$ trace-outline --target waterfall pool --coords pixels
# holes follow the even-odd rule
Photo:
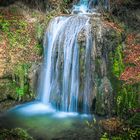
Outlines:
[[[85,123],[88,121],[92,121],[95,116],[91,115],[81,114],[69,112],[68,113],[64,112],[60,112],[55,110],[51,107],[43,104],[39,102],[31,102],[33,103],[29,103],[17,106],[6,113],[0,116],[0,128],[5,128],[9,129],[16,128],[22,128],[24,129],[37,140],[45,140],[60,139],[60,140],[64,139],[68,139],[68,140],[80,138],[81,140],[86,138],[90,136],[89,140],[96,136],[93,134],[93,129],[89,129],[88,125]],[[98,118],[96,117],[96,119],[100,119]]]

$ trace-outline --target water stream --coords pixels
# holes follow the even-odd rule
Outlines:
[[[67,112],[77,112],[78,110],[78,102],[79,94],[82,95],[83,107],[82,111],[83,109],[84,113],[88,113],[88,104],[89,98],[88,94],[90,94],[90,59],[92,43],[91,30],[91,26],[89,23],[89,17],[85,15],[73,15],[75,16],[63,17],[57,17],[52,20],[49,25],[46,32],[44,42],[44,48],[45,52],[44,57],[44,61],[42,69],[42,74],[40,87],[41,101],[45,104],[52,104],[54,108]],[[80,49],[78,43],[78,36],[81,30],[85,30],[86,34],[86,43],[84,64],[83,64],[85,68],[85,75],[84,80],[85,78],[83,94],[79,92],[80,82],[80,76],[79,55]]]

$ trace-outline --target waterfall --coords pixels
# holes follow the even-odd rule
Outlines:
[[[51,20],[45,34],[44,39],[44,61],[42,67],[41,77],[39,89],[39,98],[43,104],[54,106],[53,107],[57,110],[68,112],[79,112],[79,105],[81,110],[85,113],[90,113],[90,109],[91,103],[90,105],[91,98],[90,100],[92,90],[91,87],[91,76],[92,78],[91,69],[91,54],[93,48],[95,47],[95,43],[93,43],[94,38],[91,32],[92,29],[89,16],[85,14],[84,15],[85,11],[79,11],[83,13],[81,14],[67,16],[63,16],[57,17]],[[95,2],[95,0],[80,0],[78,6],[85,6],[88,10],[91,2]],[[85,47],[81,48],[78,42],[78,39],[81,32],[84,32],[84,39]],[[83,53],[81,57],[81,50],[83,50]],[[82,60],[82,65],[80,64]]]
[[[91,30],[91,26],[89,22],[90,17],[83,15],[84,16],[78,15],[72,15],[74,16],[66,17],[57,17],[52,20],[49,25],[46,32],[44,42],[44,61],[43,65],[40,91],[41,97],[41,101],[45,104],[50,104],[57,109],[68,112],[77,112],[78,110],[78,106],[79,94],[84,94],[82,95],[83,105],[83,110],[86,114],[87,113],[89,109],[88,104],[89,98],[88,94],[90,93],[90,59],[92,43]],[[83,93],[79,93],[80,81],[80,74],[79,57],[80,47],[78,44],[78,36],[80,32],[80,31],[85,30],[86,34],[86,38],[85,59],[84,65],[85,67],[85,80]]]

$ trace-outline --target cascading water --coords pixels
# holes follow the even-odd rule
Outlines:
[[[45,34],[44,41],[44,62],[42,68],[41,80],[39,89],[41,102],[48,105],[51,104],[55,108],[62,111],[69,112],[78,112],[79,105],[83,113],[90,113],[91,81],[91,51],[94,46],[93,39],[91,32],[91,28],[90,19],[86,14],[79,15],[73,15],[66,17],[67,16],[62,17],[62,16],[54,18],[50,23]],[[81,31],[84,31],[85,37],[85,46],[84,51],[82,67],[80,64],[80,47],[78,43],[78,37]],[[80,6],[84,6],[88,7],[92,0],[88,1],[89,0],[80,0]],[[83,72],[80,72],[83,66]],[[81,82],[81,76],[83,80]]]
[[[80,0],[78,4],[79,5],[75,5],[74,4],[72,13],[79,13],[83,14],[92,13],[92,14],[97,11],[99,5],[105,7],[107,10],[109,7],[109,0]]]
[[[77,112],[78,110],[78,104],[79,94],[83,94],[83,106],[84,112],[88,112],[88,102],[89,100],[88,93],[90,93],[90,70],[89,72],[90,64],[90,59],[92,43],[92,38],[90,34],[91,30],[91,27],[89,23],[89,17],[82,15],[84,16],[80,16],[76,15],[78,16],[62,17],[57,17],[51,21],[46,32],[45,37],[44,46],[45,54],[43,68],[43,81],[41,84],[41,92],[42,96],[41,97],[41,101],[46,104],[47,104],[51,103],[54,107],[67,112]],[[84,89],[83,93],[79,93],[80,81],[79,50],[78,41],[77,43],[78,39],[79,32],[84,29],[85,31],[87,36],[86,37],[85,60],[84,64],[85,68],[85,78]]]

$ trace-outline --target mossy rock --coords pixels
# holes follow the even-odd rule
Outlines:
[[[0,130],[0,140],[34,140],[27,132],[27,131],[20,128],[16,128],[14,129],[8,130],[6,129]]]
[[[0,103],[0,113],[3,112],[7,111],[7,110],[16,105],[17,105],[17,102],[12,100],[7,100],[5,101]]]

